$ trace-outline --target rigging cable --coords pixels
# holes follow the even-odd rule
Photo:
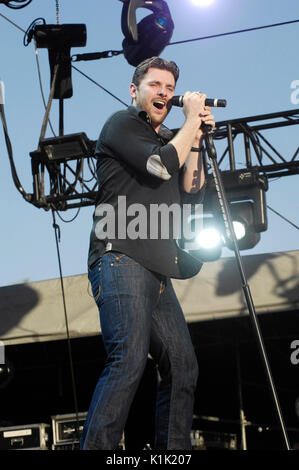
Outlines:
[[[126,106],[130,106],[128,104],[123,101],[115,95],[102,86],[97,82],[86,74],[80,70],[76,67],[72,65],[72,69],[73,68],[78,72],[97,86],[101,88],[104,91],[117,100],[121,103]]]
[[[269,25],[259,26],[261,27],[255,27],[239,30],[223,33],[196,38],[179,41],[172,42],[168,44],[168,46],[173,45],[182,44],[202,40],[220,37],[237,34],[241,33],[254,31],[269,28],[286,25],[290,24],[297,23],[299,22],[299,19],[295,19],[297,20],[293,20],[285,22],[277,23]]]
[[[298,226],[291,221],[275,210],[268,205],[267,204],[267,208],[280,217],[288,223],[298,230],[299,230],[299,226]]]

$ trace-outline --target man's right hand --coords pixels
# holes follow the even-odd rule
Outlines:
[[[205,101],[207,97],[206,95],[200,92],[192,92],[188,91],[184,94],[183,105],[183,111],[185,115],[186,119],[200,119],[205,113]],[[201,121],[199,125],[200,128]]]

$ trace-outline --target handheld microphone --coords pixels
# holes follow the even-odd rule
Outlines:
[[[227,103],[225,99],[216,99],[206,98],[205,102],[205,106],[216,107],[226,107],[226,105]],[[183,100],[184,96],[180,95],[182,96],[173,96],[171,102],[173,106],[183,107]]]

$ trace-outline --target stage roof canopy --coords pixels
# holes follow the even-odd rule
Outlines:
[[[0,339],[5,345],[66,339],[66,326],[60,278],[43,281],[0,287]],[[217,261],[205,264],[197,276],[188,280],[173,280],[173,284],[188,322],[195,322],[220,319],[248,315],[247,305],[244,298],[239,271],[235,258],[221,258]],[[299,251],[284,252],[246,256],[242,257],[244,267],[257,314],[262,314],[290,310],[297,310],[299,305]],[[86,274],[64,277],[64,286],[69,334],[73,338],[98,335],[101,330],[97,311]]]

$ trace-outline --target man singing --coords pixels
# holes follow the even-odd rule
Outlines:
[[[81,449],[114,450],[119,444],[133,399],[141,379],[150,353],[157,366],[158,384],[156,408],[154,449],[191,449],[190,434],[192,423],[194,396],[198,372],[197,361],[185,319],[171,282],[171,278],[186,279],[199,273],[201,264],[178,246],[170,229],[168,237],[162,236],[156,226],[158,221],[150,216],[150,208],[162,204],[170,205],[201,202],[205,177],[200,149],[204,135],[200,125],[204,122],[214,128],[215,124],[210,108],[205,106],[205,95],[200,92],[186,92],[183,100],[184,124],[175,135],[162,124],[170,109],[180,71],[175,63],[156,57],[146,60],[137,66],[130,87],[132,105],[127,109],[114,113],[105,123],[96,146],[98,192],[90,240],[89,261],[89,277],[94,298],[99,310],[102,336],[107,356],[104,369],[95,388],[81,440]],[[139,236],[133,236],[132,226],[136,208],[145,208],[139,219]],[[120,206],[125,202],[127,211]],[[108,222],[106,213],[111,209]]]

